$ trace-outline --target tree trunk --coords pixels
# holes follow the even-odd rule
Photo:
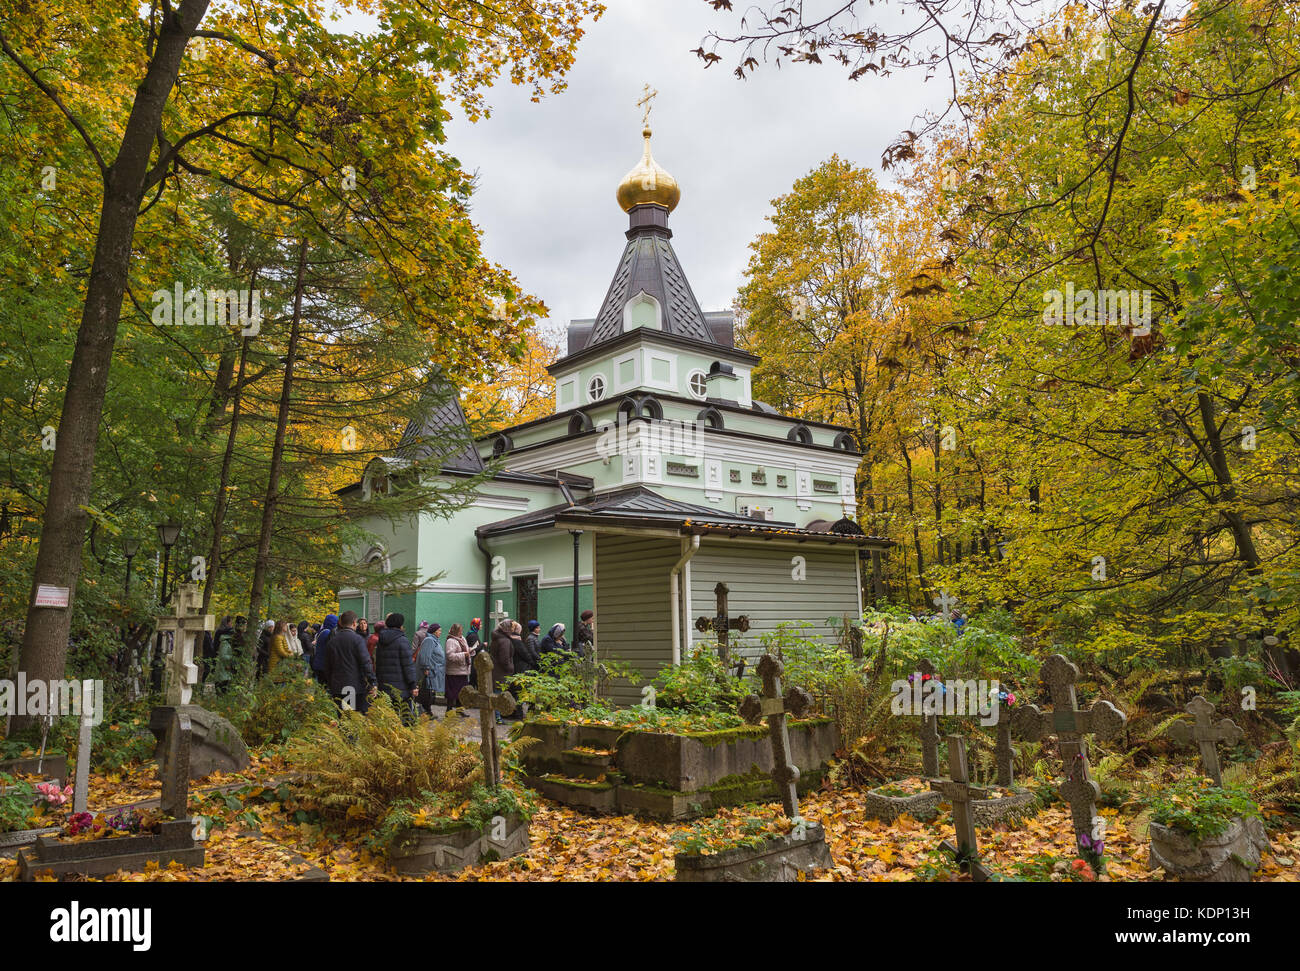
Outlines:
[[[222,565],[220,551],[224,520],[229,500],[229,480],[242,409],[242,395],[248,348],[252,336],[244,335],[241,340],[236,381],[234,388],[230,427],[224,452],[212,522],[212,534],[208,560],[208,570],[203,593],[203,611],[207,611]]]
[[[57,434],[55,452],[19,662],[29,681],[58,679],[64,676],[73,602],[77,591],[87,516],[84,509],[90,503],[97,438],[132,253],[133,239],[155,137],[160,129],[164,108],[178,77],[185,46],[207,10],[209,0],[185,0],[172,17],[163,16],[156,48],[134,99],[116,156],[103,173],[104,191],[92,265]],[[34,607],[36,588],[41,584],[68,589],[68,608]],[[33,719],[19,715],[12,726],[19,731]]]
[[[308,245],[305,237],[300,244],[295,279],[294,301],[281,396],[278,407],[276,433],[271,460],[251,589],[247,629],[254,635],[258,632],[266,577],[268,573],[272,532],[279,488],[279,478],[281,469],[289,415],[294,366],[300,334],[306,260]]]

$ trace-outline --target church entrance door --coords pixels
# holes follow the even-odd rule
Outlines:
[[[526,625],[529,620],[543,620],[537,616],[538,608],[538,575],[528,575],[514,577],[514,587],[517,618],[521,625]],[[547,626],[543,621],[543,629]],[[528,632],[525,626],[524,634]]]

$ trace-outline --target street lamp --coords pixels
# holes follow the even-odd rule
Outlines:
[[[132,560],[138,551],[141,542],[138,537],[128,536],[123,538],[123,550],[126,560],[125,589],[125,596],[129,598],[129,594],[132,568]]]
[[[161,594],[161,604],[165,606],[169,602],[168,580],[170,553],[171,548],[177,543],[181,530],[181,525],[173,520],[156,525],[159,540],[164,549],[164,557]]]

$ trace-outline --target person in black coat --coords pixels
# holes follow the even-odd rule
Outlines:
[[[538,625],[537,621],[529,621],[529,636],[521,637],[520,627],[516,622],[513,626],[514,630],[512,636],[514,674],[518,675],[539,669],[540,656],[538,648],[539,642],[536,632]]]
[[[356,631],[357,615],[354,611],[345,611],[340,620],[340,626],[330,637],[325,659],[327,683],[331,694],[340,707],[350,707],[364,714],[368,709],[370,699],[375,692],[376,679],[364,641]]]
[[[563,623],[556,623],[542,639],[539,646],[540,655],[555,653],[565,656],[570,656],[569,644],[564,636],[566,628]]]
[[[407,720],[413,715],[411,701],[418,690],[415,665],[409,640],[403,630],[404,614],[392,613],[386,618],[384,630],[380,634],[375,650],[375,671],[379,690],[387,692],[392,699],[396,710]]]

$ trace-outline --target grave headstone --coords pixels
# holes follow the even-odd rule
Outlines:
[[[1186,706],[1185,710],[1194,717],[1194,725],[1180,720],[1170,727],[1170,736],[1180,745],[1196,744],[1199,748],[1202,764],[1206,774],[1217,786],[1222,786],[1222,773],[1217,751],[1217,743],[1236,744],[1245,738],[1244,732],[1230,719],[1224,718],[1217,723],[1213,722],[1215,707],[1202,696],[1196,695]]]
[[[949,779],[943,780],[931,780],[931,787],[952,804],[956,848],[944,841],[940,846],[956,856],[964,870],[969,871],[974,882],[986,882],[991,875],[978,859],[978,848],[972,800],[988,798],[988,790],[970,785],[964,737],[950,734],[947,738]]]
[[[1103,739],[1115,736],[1126,724],[1126,716],[1107,701],[1098,701],[1086,710],[1078,710],[1074,685],[1079,675],[1079,669],[1061,654],[1049,657],[1040,670],[1040,678],[1046,685],[1053,703],[1053,710],[1045,712],[1032,703],[1016,709],[1012,722],[1016,734],[1027,741],[1037,741],[1052,734],[1056,737],[1067,780],[1060,791],[1063,798],[1069,803],[1077,841],[1093,833],[1096,802],[1100,794],[1099,786],[1089,776],[1086,735],[1091,734]]]
[[[510,692],[495,692],[491,691],[493,662],[488,651],[480,651],[473,661],[479,686],[486,686],[486,690],[468,686],[462,689],[458,702],[460,706],[469,709],[478,709],[482,736],[481,751],[484,767],[484,784],[495,789],[500,783],[499,745],[496,737],[494,711],[507,717],[515,711],[516,703]]]
[[[88,804],[89,772],[92,740],[92,724],[90,718],[84,716],[80,719],[73,798],[73,813],[86,812]]]
[[[997,739],[995,749],[995,757],[997,770],[996,779],[997,785],[1008,788],[1012,787],[1014,783],[1014,759],[1017,753],[1012,744],[1012,719],[1000,717],[997,727]]]
[[[927,707],[937,707],[935,702],[926,703],[925,683],[938,684],[936,671],[932,662],[927,658],[923,658],[917,665],[917,671],[912,675],[914,687],[913,699],[916,703],[916,711],[912,714],[920,718],[918,737],[921,750],[923,775],[928,778],[937,777],[939,773],[938,752],[939,734],[938,727],[939,719],[936,711],[926,712]]]

